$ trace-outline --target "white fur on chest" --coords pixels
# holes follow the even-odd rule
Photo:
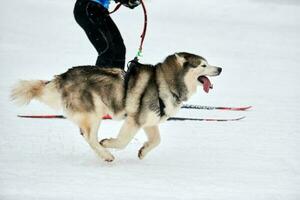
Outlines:
[[[192,95],[196,93],[197,89],[198,82],[197,81],[197,73],[193,72],[194,70],[195,72],[195,69],[191,69],[187,74],[184,79],[184,82],[187,88],[188,93],[187,94],[187,95],[188,100]]]

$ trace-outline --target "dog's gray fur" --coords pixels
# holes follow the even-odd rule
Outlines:
[[[140,128],[144,129],[149,139],[140,150],[138,155],[141,160],[152,149],[159,144],[160,140],[158,124],[165,121],[176,113],[181,106],[183,102],[188,100],[191,95],[196,91],[197,84],[201,85],[197,79],[201,75],[212,76],[220,75],[221,68],[210,66],[204,58],[193,54],[181,52],[168,56],[163,62],[156,65],[140,65],[130,68],[126,74],[123,70],[111,68],[102,68],[95,66],[85,66],[75,67],[49,81],[21,81],[12,91],[12,98],[21,104],[29,103],[31,99],[35,98],[45,103],[54,108],[58,108],[62,107],[67,117],[76,123],[79,127],[83,136],[98,155],[106,161],[112,161],[114,158],[106,148],[124,148],[131,140]],[[106,114],[109,114],[118,119],[125,119],[125,122],[117,138],[105,139],[99,143],[97,133],[101,121],[100,117]]]

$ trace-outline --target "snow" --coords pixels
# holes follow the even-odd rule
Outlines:
[[[43,1],[29,0],[12,0],[3,2],[0,8],[0,70],[1,74],[0,87],[0,121],[1,129],[0,152],[0,200],[29,199],[157,199],[264,200],[293,200],[300,199],[300,106],[300,84],[299,80],[300,66],[300,3],[296,0],[221,0],[160,1],[147,1],[149,25],[145,43],[143,62],[155,63],[160,61],[169,54],[179,51],[188,51],[203,55],[211,64],[224,67],[220,77],[213,78],[214,89],[207,94],[201,89],[188,103],[203,105],[255,106],[252,110],[247,112],[191,111],[181,110],[178,116],[209,117],[227,117],[248,116],[243,121],[222,123],[212,122],[168,122],[160,126],[162,139],[162,143],[141,162],[137,157],[137,152],[145,140],[142,130],[124,151],[111,150],[117,159],[112,163],[104,163],[95,155],[80,135],[77,127],[67,120],[18,119],[16,114],[60,114],[35,101],[27,107],[19,108],[9,102],[9,89],[19,79],[49,79],[75,65],[94,64],[96,57],[96,52],[88,41],[85,35],[73,18],[72,12],[74,1],[47,0]],[[128,51],[128,60],[136,54],[143,21],[141,8],[134,10],[123,8],[112,16],[122,32]],[[101,138],[116,136],[122,122],[104,121],[99,132]]]

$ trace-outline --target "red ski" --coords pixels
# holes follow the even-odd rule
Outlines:
[[[26,118],[41,119],[66,119],[66,117],[62,115],[17,115],[18,117],[22,118]],[[109,115],[106,115],[101,118],[103,119],[111,119],[113,118]]]

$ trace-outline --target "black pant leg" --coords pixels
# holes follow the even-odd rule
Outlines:
[[[107,19],[106,17],[105,24],[106,28],[105,29],[104,34],[107,35],[107,40],[109,41],[110,47],[109,45],[109,50],[104,52],[103,54],[98,56],[97,63],[100,62],[101,64],[101,60],[109,57],[112,56],[111,61],[112,59],[112,66],[115,66],[124,69],[125,63],[126,47],[125,47],[123,39],[117,27],[111,18],[112,17],[108,17]]]
[[[96,63],[97,66],[112,67],[116,67],[124,69],[125,61],[125,57],[126,51],[124,43],[120,33],[117,27],[112,20],[109,15],[108,11],[102,6],[94,2],[83,0],[77,0],[74,10],[74,15],[77,22],[85,31],[90,41],[93,45],[97,51],[99,56]]]

